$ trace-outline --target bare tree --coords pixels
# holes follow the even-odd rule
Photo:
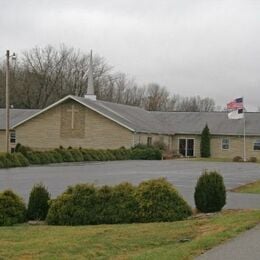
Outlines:
[[[157,84],[153,83],[148,85],[147,90],[146,96],[145,107],[147,110],[154,111],[166,111],[168,99],[169,99],[169,92],[163,87],[161,87]]]

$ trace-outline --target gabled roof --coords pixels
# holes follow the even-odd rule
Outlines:
[[[40,111],[42,111],[38,109],[10,109],[10,128],[11,128],[16,124],[30,117]],[[6,127],[6,122],[5,118],[6,114],[6,110],[2,108],[0,108],[0,130],[4,130]]]
[[[46,111],[70,99],[75,101],[88,108],[109,119],[122,126],[134,132],[159,133],[165,132],[164,130],[160,125],[159,121],[153,117],[151,113],[141,108],[137,107],[118,104],[102,101],[96,100],[96,101],[86,98],[69,95],[49,106],[44,109],[40,110],[28,117],[11,126],[14,128],[45,112]]]
[[[230,120],[227,116],[227,112],[163,112],[147,111],[141,108],[137,107],[102,101],[85,98],[69,95],[42,110],[22,109],[11,109],[11,122],[10,127],[14,128],[45,112],[46,111],[70,99],[90,109],[124,127],[133,132],[161,134],[200,134],[207,123],[212,135],[243,135],[244,120]],[[245,113],[246,121],[246,134],[260,136],[260,112],[252,112],[250,113]],[[0,129],[5,129],[5,110],[0,108]]]

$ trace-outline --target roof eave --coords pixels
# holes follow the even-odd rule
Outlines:
[[[36,117],[41,114],[56,106],[69,99],[71,99],[90,109],[95,112],[103,116],[108,119],[109,119],[127,129],[133,132],[136,130],[122,123],[103,113],[79,100],[77,100],[74,96],[70,95],[69,95],[65,97],[56,102],[49,106],[36,113],[29,117],[16,124],[12,126],[12,130],[13,129],[30,120],[35,117]]]

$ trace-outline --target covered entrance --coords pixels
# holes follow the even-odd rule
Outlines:
[[[179,141],[179,153],[184,156],[187,157],[193,157],[195,155],[194,152],[194,139],[188,138],[180,138]]]

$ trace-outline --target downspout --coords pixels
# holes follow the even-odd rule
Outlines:
[[[132,147],[136,146],[135,145],[135,139],[136,131],[134,131],[133,134]]]

